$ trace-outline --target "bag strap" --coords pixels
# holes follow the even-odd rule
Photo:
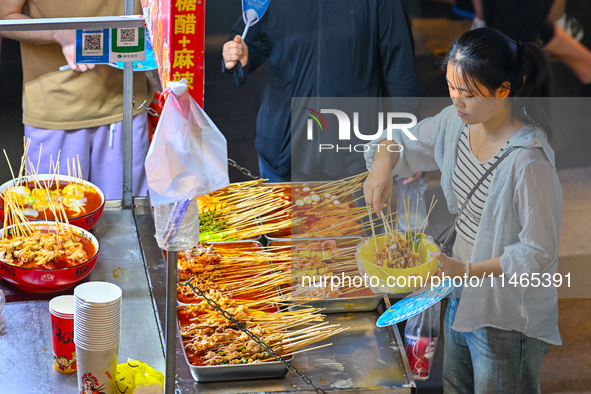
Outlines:
[[[514,147],[507,148],[503,153],[496,162],[495,162],[487,169],[483,175],[479,180],[474,186],[468,194],[462,206],[458,212],[458,217],[459,217],[476,191],[482,184],[486,179],[511,152],[522,147]]]
[[[512,151],[523,148],[518,146],[507,148],[499,158],[499,159],[488,168],[483,175],[467,195],[465,200],[459,210],[455,220],[438,238],[438,239],[442,238],[445,234],[448,234],[445,239],[447,240],[455,230],[458,221],[460,217],[467,205],[473,195],[480,186],[484,181]]]

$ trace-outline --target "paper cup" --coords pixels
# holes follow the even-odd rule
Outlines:
[[[77,286],[74,290],[74,294],[77,300],[91,305],[89,306],[109,307],[107,306],[116,305],[121,303],[122,292],[121,288],[114,284],[109,282],[104,282],[94,281],[92,282],[88,282]]]
[[[53,366],[56,371],[64,373],[70,373],[75,372],[77,368],[76,361],[76,348],[74,342],[74,296],[65,295],[53,298],[49,303],[49,308],[51,316],[52,341],[53,353]]]
[[[78,380],[78,392],[84,393],[87,392],[99,392],[105,394],[113,394],[115,390],[116,369],[117,365],[118,345],[107,350],[101,351],[95,351],[89,350],[76,344],[76,354],[78,366],[77,376]]]

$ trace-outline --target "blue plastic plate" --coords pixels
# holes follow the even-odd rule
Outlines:
[[[453,288],[451,280],[446,279],[438,286],[431,289],[431,288],[422,293],[402,299],[382,314],[375,324],[379,327],[383,327],[395,324],[408,319],[413,316],[427,309],[434,304],[442,299],[450,293]]]

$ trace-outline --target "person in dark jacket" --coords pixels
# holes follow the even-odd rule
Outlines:
[[[259,22],[250,28],[244,44],[240,38],[246,24],[240,18],[223,47],[223,70],[232,74],[238,88],[244,84],[249,73],[268,60],[268,79],[257,119],[255,147],[258,153],[261,176],[272,181],[292,180],[292,144],[290,100],[295,97],[417,97],[420,92],[414,66],[414,51],[409,19],[402,0],[272,0],[266,13]],[[327,156],[321,157],[308,144],[306,148],[297,147],[298,160],[308,163],[303,170],[311,178],[335,177],[338,172]],[[348,173],[364,172],[363,154],[350,154],[352,162],[346,165]]]

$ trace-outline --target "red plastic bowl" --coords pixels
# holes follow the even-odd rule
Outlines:
[[[92,228],[95,225],[103,211],[105,203],[105,197],[103,192],[95,185],[87,181],[63,175],[58,175],[58,180],[62,181],[81,182],[94,188],[98,193],[101,199],[101,205],[96,209],[74,218],[68,217],[69,224],[88,230]],[[55,175],[45,174],[39,174],[34,178],[42,182],[55,179]],[[5,183],[0,186],[0,193],[2,193],[9,188],[15,185],[16,178]],[[4,217],[4,210],[3,204],[0,204],[0,221],[3,221]],[[45,219],[40,219],[28,218],[30,222],[37,221],[45,221]],[[27,182],[32,181],[33,177],[28,177]]]
[[[80,281],[90,274],[96,263],[100,248],[98,241],[92,234],[87,231],[72,225],[68,225],[73,233],[82,237],[91,242],[95,249],[95,253],[86,261],[78,265],[66,268],[54,269],[44,269],[24,268],[5,263],[0,261],[0,277],[12,284],[16,287],[27,291],[40,293],[55,292],[67,289]],[[55,222],[43,222],[39,221],[30,223],[35,229],[55,231]],[[0,229],[0,237],[3,236],[5,229]],[[10,233],[14,225],[7,228]]]

